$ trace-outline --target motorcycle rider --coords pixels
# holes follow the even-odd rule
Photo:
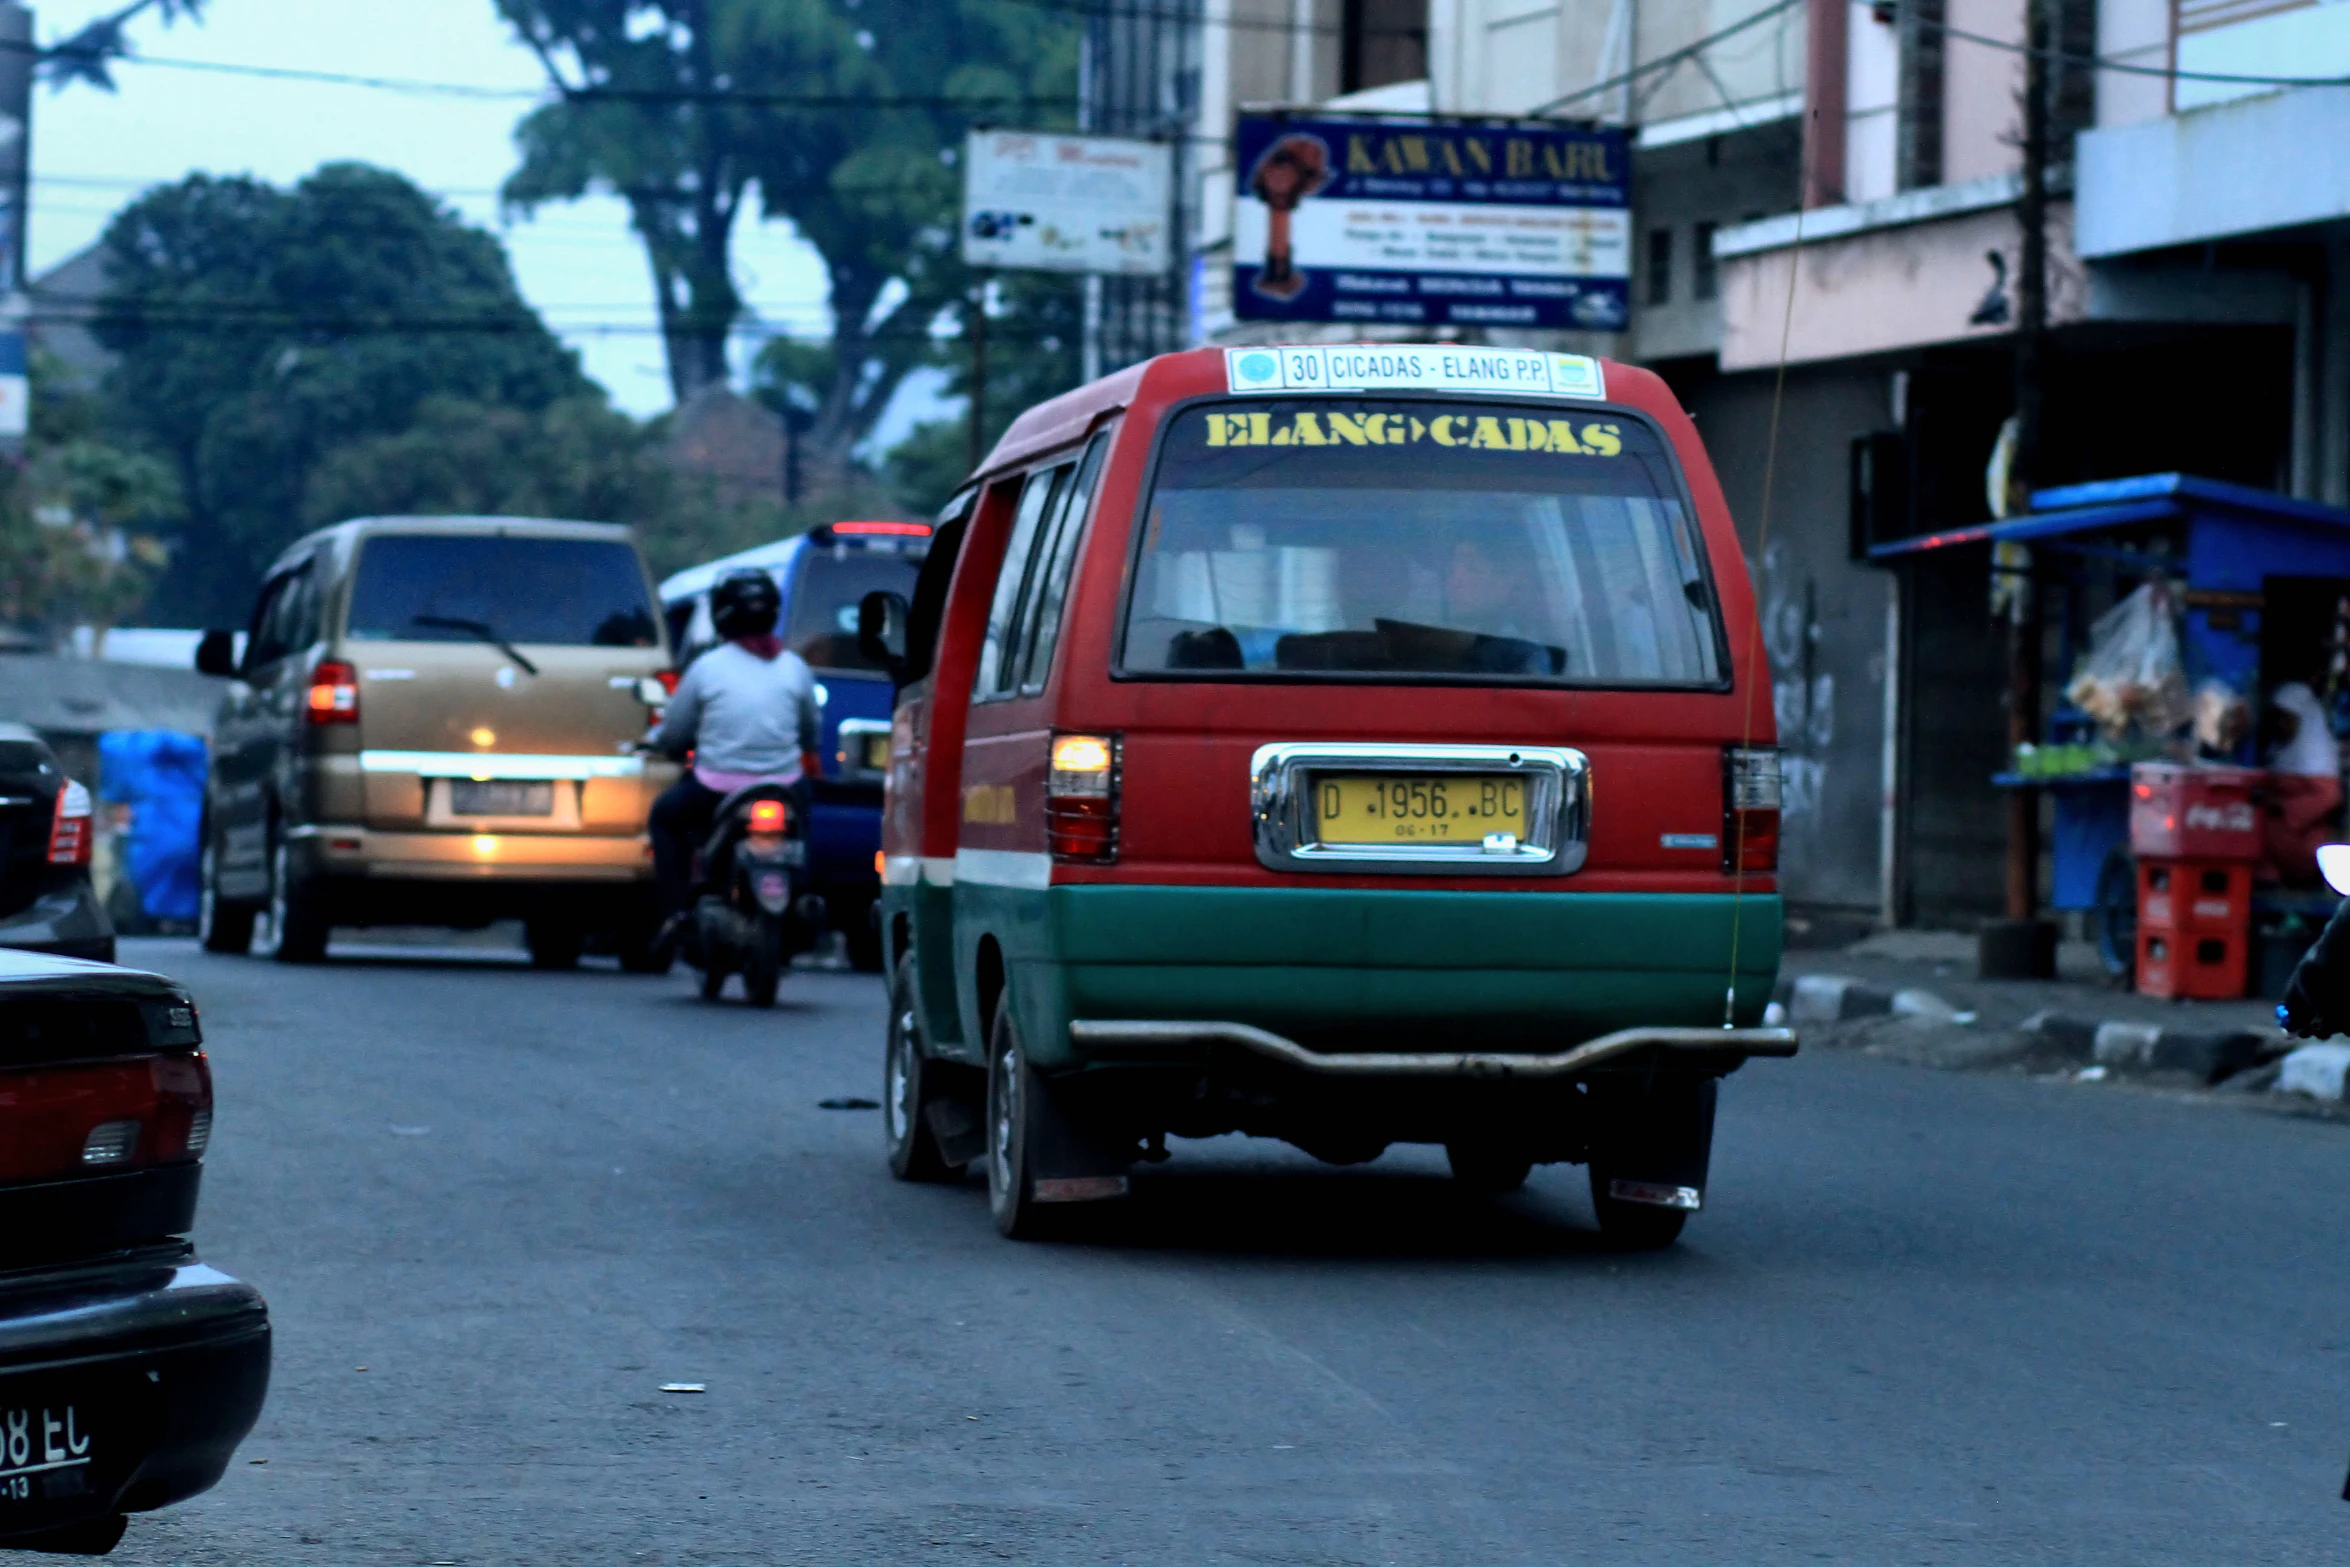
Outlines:
[[[727,794],[754,783],[792,784],[795,809],[805,809],[807,780],[818,775],[819,714],[815,679],[808,665],[775,635],[782,599],[774,579],[763,570],[733,572],[713,587],[710,601],[713,626],[724,640],[701,655],[685,670],[649,748],[677,758],[693,752],[693,765],[653,803],[649,821],[662,923],[661,950],[669,950],[690,905],[694,854],[710,833],[716,809]]]

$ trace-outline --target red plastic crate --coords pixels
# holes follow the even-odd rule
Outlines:
[[[2139,882],[2136,987],[2141,993],[2162,998],[2231,999],[2244,996],[2249,978],[2251,866],[2242,862],[2146,859],[2139,861]]]
[[[2169,931],[2226,933],[2249,930],[2252,889],[2252,866],[2247,862],[2143,859],[2138,861],[2138,917],[2140,925]]]
[[[2263,775],[2259,770],[2233,767],[2188,767],[2164,763],[2136,763],[2131,772],[2130,848],[2138,857],[2256,862],[2263,853],[2261,821],[2256,792]]]

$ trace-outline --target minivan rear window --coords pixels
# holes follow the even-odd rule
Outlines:
[[[1646,423],[1613,411],[1460,401],[1317,398],[1218,403],[1186,409],[1168,424],[1145,518],[1121,652],[1125,674],[1311,678],[1445,677],[1608,686],[1719,686],[1724,666],[1722,639],[1700,549],[1669,448]]]
[[[911,599],[920,565],[920,556],[862,547],[827,549],[812,546],[792,587],[784,632],[786,644],[813,668],[835,671],[881,672],[857,645],[858,610],[866,593],[886,590]]]
[[[345,634],[354,640],[465,641],[491,636],[516,644],[641,647],[659,645],[655,610],[635,550],[622,541],[479,534],[378,534],[365,540],[360,553]]]

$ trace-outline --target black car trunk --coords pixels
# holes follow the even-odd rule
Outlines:
[[[118,970],[74,973],[0,984],[0,1270],[111,1253],[185,1234],[192,1224],[200,1180],[200,1154],[209,1134],[211,1093],[194,1007],[183,992],[153,976]]]

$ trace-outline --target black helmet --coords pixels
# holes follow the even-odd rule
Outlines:
[[[771,575],[756,569],[731,573],[713,588],[710,601],[713,626],[721,637],[731,639],[772,633],[778,621],[781,605],[780,593]]]

